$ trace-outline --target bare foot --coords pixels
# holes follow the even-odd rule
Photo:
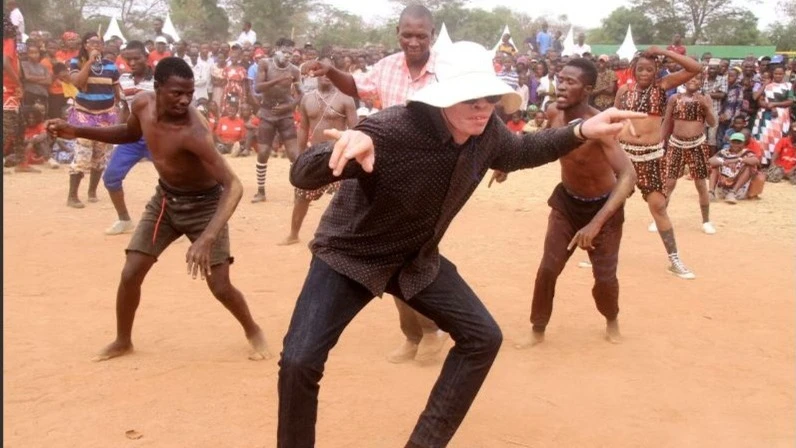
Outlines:
[[[526,349],[535,346],[544,342],[544,332],[531,331],[531,333],[525,337],[515,342],[514,347],[517,349]]]
[[[444,347],[445,342],[448,338],[448,334],[440,330],[433,332],[424,334],[418,346],[417,351],[414,359],[419,362],[426,362],[435,360]]]
[[[607,321],[605,339],[609,342],[615,344],[620,344],[622,341],[622,337],[619,330],[618,322],[616,319],[611,321]]]
[[[259,327],[253,335],[247,337],[248,340],[253,350],[248,357],[251,360],[257,361],[269,359],[273,357],[268,348],[265,336]]]
[[[131,342],[124,342],[117,340],[104,348],[91,361],[98,362],[103,361],[122,356],[129,354],[133,352],[133,346]]]
[[[85,208],[85,206],[79,199],[75,198],[69,198],[67,202],[68,207],[80,209]]]
[[[265,194],[258,193],[251,199],[251,203],[257,203],[264,202],[266,201],[266,197]]]
[[[418,346],[419,345],[407,340],[401,346],[389,354],[387,356],[387,360],[392,363],[403,363],[408,361],[413,360],[418,350]]]
[[[96,195],[93,196],[89,195],[87,200],[88,200],[89,203],[96,203],[100,201]]]
[[[286,246],[295,244],[300,242],[300,239],[296,236],[290,235],[281,242],[277,244],[280,246]]]

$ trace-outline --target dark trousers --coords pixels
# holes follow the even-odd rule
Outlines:
[[[317,415],[319,386],[329,352],[335,345],[346,326],[373,298],[372,294],[360,284],[336,272],[327,263],[313,256],[303,288],[300,294],[285,338],[278,380],[279,397],[278,448],[310,448],[315,446],[315,427]],[[452,263],[441,256],[439,275],[433,283],[406,303],[435,321],[456,343],[447,356],[436,384],[410,438],[412,442],[421,447],[434,448],[446,446],[463,420],[489,371],[502,342],[502,334],[497,324],[475,294],[460,276]],[[388,287],[388,293],[402,297],[397,287]]]
[[[587,224],[602,204],[585,205],[572,198],[558,197],[556,203],[560,204],[559,200],[568,201],[567,205],[552,208],[549,216],[547,232],[545,239],[543,257],[537,272],[532,304],[531,321],[534,331],[543,332],[551,317],[557,279],[563,270],[567,262],[576,249],[569,251],[567,247],[577,231]],[[621,208],[605,224],[593,242],[595,249],[587,251],[591,263],[595,281],[592,292],[598,311],[608,320],[616,319],[619,311],[618,304],[619,285],[616,275],[624,214]],[[574,211],[580,206],[593,209],[580,216]],[[554,199],[550,198],[553,206]]]

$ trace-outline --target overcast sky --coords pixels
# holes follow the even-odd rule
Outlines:
[[[590,28],[598,27],[602,19],[608,15],[615,9],[622,6],[629,6],[630,0],[574,0],[567,2],[549,2],[569,6],[564,10],[551,6],[547,6],[540,1],[524,0],[470,0],[469,4],[474,7],[490,10],[496,6],[506,6],[513,10],[524,12],[535,18],[539,16],[548,16],[554,18],[563,13],[567,14],[571,22],[575,25]],[[395,4],[385,0],[368,0],[364,1],[346,0],[323,0],[339,8],[359,15],[370,21],[392,16]],[[756,5],[746,1],[737,3],[747,5],[758,16],[760,28],[765,28],[776,20],[776,8],[777,0],[761,0]]]

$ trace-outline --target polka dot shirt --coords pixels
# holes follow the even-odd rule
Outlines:
[[[374,172],[366,173],[355,161],[349,161],[342,175],[341,187],[324,214],[310,246],[311,251],[335,270],[365,286],[376,296],[384,293],[388,282],[396,275],[402,296],[409,300],[435,280],[439,269],[438,245],[452,220],[465,204],[490,168],[507,172],[539,166],[556,160],[581,144],[570,127],[547,130],[519,137],[512,134],[498,117],[493,115],[483,133],[459,146],[453,141],[438,109],[419,103],[391,107],[367,118],[355,128],[373,138],[375,150]],[[338,180],[328,167],[333,143],[325,142],[314,146],[299,157],[291,170],[291,181],[297,188],[313,190]]]

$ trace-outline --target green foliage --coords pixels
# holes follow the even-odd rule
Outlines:
[[[705,27],[704,36],[705,41],[713,45],[745,45],[757,43],[760,37],[760,33],[757,26],[758,18],[749,10],[718,18],[712,21]]]
[[[796,51],[796,0],[782,0],[779,5],[779,9],[781,13],[782,20],[770,26],[767,33],[769,39],[776,47],[778,51]]]
[[[633,5],[641,10],[653,21],[658,33],[656,37],[660,42],[668,42],[675,33],[680,33],[691,44],[707,42],[706,31],[711,24],[718,21],[725,21],[742,16],[749,10],[744,7],[737,7],[732,0],[634,0]],[[746,0],[745,4],[758,3],[758,0]]]
[[[634,41],[639,44],[650,44],[654,42],[655,35],[653,22],[638,8],[634,8],[620,7],[612,12],[609,16],[602,20],[602,24],[600,28],[591,32],[588,37],[589,42],[609,44],[620,44],[624,39],[627,31],[628,25],[631,25]]]
[[[190,41],[199,40],[226,40],[228,36],[229,22],[226,12],[213,1],[205,0],[170,0],[170,11],[172,20],[179,34],[181,39]]]

